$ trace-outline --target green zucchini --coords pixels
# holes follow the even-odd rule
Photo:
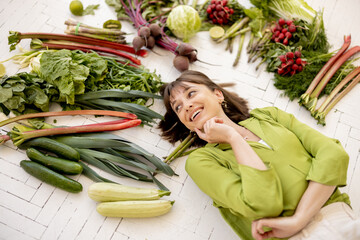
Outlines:
[[[37,147],[48,151],[54,153],[58,156],[70,160],[78,161],[80,159],[80,155],[79,152],[70,146],[63,143],[61,143],[53,139],[45,137],[38,137],[40,138],[35,138],[25,142],[21,147],[22,148]]]
[[[74,193],[81,192],[83,188],[81,184],[78,182],[72,179],[62,175],[36,162],[28,160],[21,160],[20,165],[26,172],[40,180],[44,182],[54,186],[62,189],[66,191]]]
[[[26,151],[27,156],[32,160],[45,166],[59,173],[68,174],[79,174],[82,172],[83,168],[78,162],[76,162],[52,156],[46,155],[34,148],[30,147]]]

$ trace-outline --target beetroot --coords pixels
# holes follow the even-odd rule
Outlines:
[[[152,49],[155,45],[155,39],[151,34],[146,40],[146,47],[150,49]]]
[[[178,55],[184,56],[188,55],[192,52],[197,50],[189,44],[185,43],[181,43],[178,45],[177,52],[180,54]]]
[[[174,68],[175,67],[178,71],[182,72],[189,69],[189,58],[185,56],[180,55],[176,55],[173,61]]]
[[[197,54],[196,51],[191,52],[189,55],[186,56],[189,58],[190,63],[192,63],[198,60],[197,58]]]
[[[144,45],[145,47],[145,41],[142,37],[138,36],[134,37],[134,38],[132,42],[133,47],[135,50],[135,52],[139,51]]]
[[[149,27],[143,26],[144,27],[140,27],[138,33],[139,36],[144,38],[148,38],[150,35],[151,31]]]
[[[151,35],[152,36],[155,38],[159,37],[160,35],[161,37],[161,28],[158,24],[152,23],[154,24],[150,24],[149,27]]]

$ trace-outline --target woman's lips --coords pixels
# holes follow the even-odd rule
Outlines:
[[[202,110],[203,109],[198,108],[200,109],[195,109],[197,110],[193,111],[191,116],[190,117],[190,121],[194,121],[200,114]]]

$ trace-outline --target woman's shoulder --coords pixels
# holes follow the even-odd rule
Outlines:
[[[273,106],[268,106],[270,107],[256,108],[251,110],[250,113],[250,117],[253,117],[259,119],[275,119],[279,112],[279,110],[278,108]]]

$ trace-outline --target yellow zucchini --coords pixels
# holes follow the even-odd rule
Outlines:
[[[154,217],[162,215],[170,211],[174,202],[175,201],[163,200],[146,200],[144,201],[127,201],[107,202],[103,202],[98,204],[96,209],[98,213],[104,216],[109,217],[135,218],[143,218]]]
[[[156,189],[146,188],[139,188],[122,185],[114,183],[103,182],[99,182],[91,185],[88,189],[88,194],[90,198],[96,201],[103,202],[117,201],[132,200],[155,200],[161,198],[159,197],[170,195],[171,191],[165,191]]]

